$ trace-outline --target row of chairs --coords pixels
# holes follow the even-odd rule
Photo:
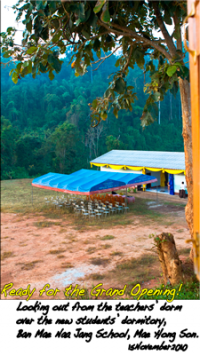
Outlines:
[[[105,204],[96,200],[97,201],[88,201],[88,203],[87,204],[83,203],[77,204],[73,203],[74,207],[74,212],[77,214],[81,214],[86,217],[93,218],[100,218],[103,216],[107,216],[111,214],[123,212],[127,211],[129,209],[124,203],[120,205],[116,202],[113,206],[113,204],[108,202]]]
[[[45,198],[45,201],[46,205],[54,205],[55,207],[56,208],[69,207],[73,204],[71,203],[75,200],[73,198],[67,199],[64,195],[60,197],[58,197],[58,196],[54,198],[55,197]]]
[[[128,208],[124,202],[121,202],[125,200],[120,200],[116,201],[115,199],[102,200],[94,199],[83,199],[75,197],[67,198],[66,199],[65,195],[59,197],[58,196],[54,198],[52,197],[49,199],[45,197],[45,201],[47,205],[53,205],[57,208],[67,208],[77,214],[80,214],[86,217],[93,218],[100,218],[103,216],[107,216],[116,213],[120,213],[128,211],[129,207]]]

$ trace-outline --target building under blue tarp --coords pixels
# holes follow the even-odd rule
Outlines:
[[[61,192],[66,193],[84,195],[90,195],[98,193],[102,193],[126,188],[156,182],[157,180],[155,177],[142,174],[118,173],[98,171],[92,170],[82,169],[69,175],[54,173],[49,173],[37,178],[32,181],[32,186]]]

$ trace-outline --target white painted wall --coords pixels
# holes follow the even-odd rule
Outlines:
[[[176,193],[178,193],[180,189],[181,182],[184,182],[187,187],[185,176],[184,174],[176,174],[178,175],[174,175],[174,189]]]
[[[125,169],[127,170],[121,169],[117,170],[109,168],[101,167],[100,166],[101,170],[101,171],[114,172],[127,173],[142,174],[142,170],[139,170],[135,171],[137,170]]]

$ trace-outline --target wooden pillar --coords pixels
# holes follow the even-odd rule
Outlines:
[[[193,238],[194,252],[194,261],[195,273],[200,281],[200,212],[200,1],[188,0],[188,10],[187,8],[189,19],[188,17],[189,31],[189,44],[190,62],[191,104],[192,126],[192,143],[193,165],[193,211],[194,234]]]

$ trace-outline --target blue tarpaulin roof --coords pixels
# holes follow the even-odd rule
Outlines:
[[[37,178],[32,181],[32,185],[41,188],[59,191],[66,193],[79,194],[87,195],[115,190],[120,190],[118,189],[124,188],[155,182],[158,180],[155,177],[142,174],[120,173],[99,171],[82,169],[69,175],[54,173],[49,173]]]

